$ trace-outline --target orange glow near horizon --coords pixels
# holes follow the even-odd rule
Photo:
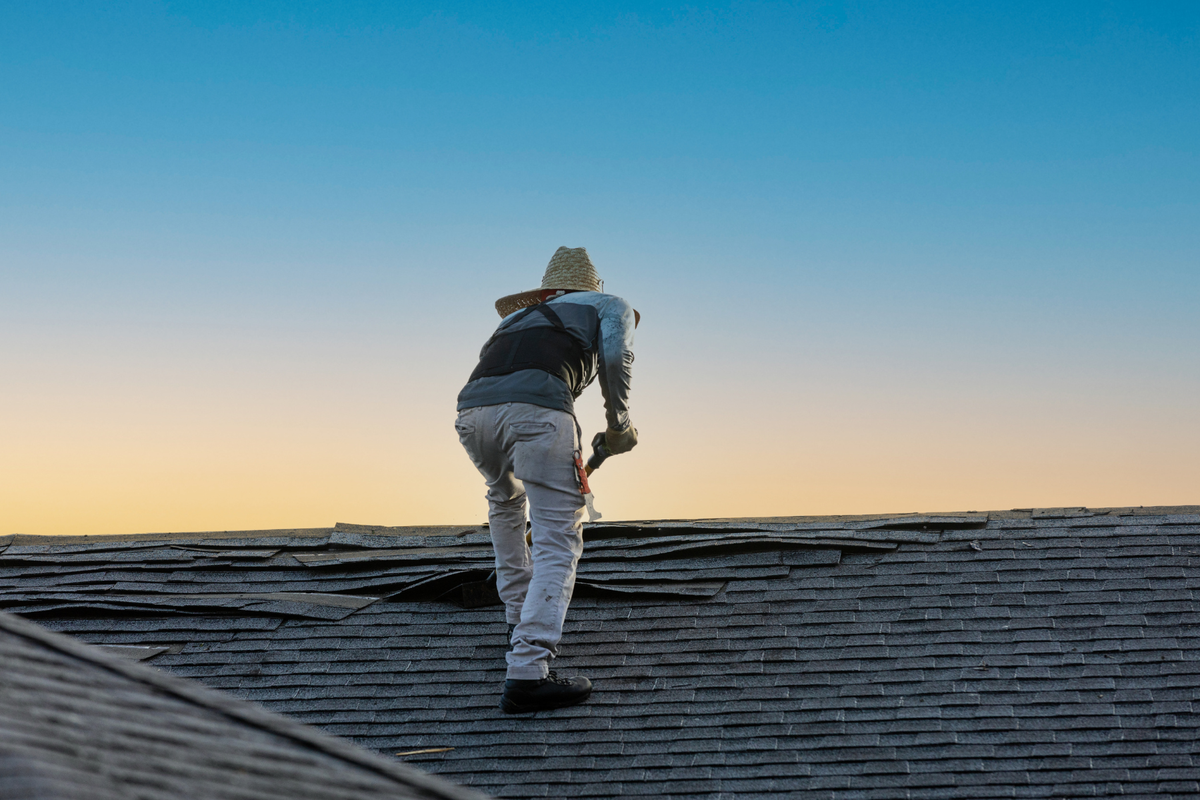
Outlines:
[[[453,436],[453,398],[461,382],[456,369],[423,366],[417,393],[396,377],[373,376],[363,364],[341,363],[315,382],[307,367],[279,362],[271,373],[257,375],[226,368],[178,381],[133,382],[137,369],[106,371],[42,384],[42,391],[21,394],[2,426],[7,457],[0,471],[0,534],[101,534],[326,527],[340,521],[386,525],[477,524],[486,519],[483,485]],[[1084,409],[1054,390],[996,395],[986,386],[937,390],[892,381],[883,391],[868,378],[848,383],[814,372],[809,386],[752,384],[753,367],[741,367],[745,379],[703,388],[704,403],[685,404],[673,389],[685,379],[647,349],[638,362],[634,416],[642,441],[633,453],[609,461],[593,480],[598,507],[608,519],[643,519],[851,514],[1083,505],[1096,507],[1196,503],[1199,425],[1184,404],[1157,404],[1153,415],[1122,408],[1120,396]],[[603,424],[599,393],[593,386],[578,408],[587,437]],[[360,380],[338,380],[353,372]]]

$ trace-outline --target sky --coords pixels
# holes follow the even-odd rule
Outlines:
[[[495,325],[497,297],[535,287],[558,246],[586,247],[606,286],[640,310],[631,412],[639,447],[607,462],[592,483],[605,519],[894,513],[1043,507],[1200,504],[1200,6],[1191,2],[932,3],[546,3],[4,2],[0,9],[0,534],[89,534],[322,527],[338,521],[379,525],[476,524],[487,518],[483,484],[453,434],[455,398]],[[605,424],[596,386],[576,406],[587,438]]]

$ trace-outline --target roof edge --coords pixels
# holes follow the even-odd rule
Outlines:
[[[31,640],[64,654],[157,689],[190,703],[215,711],[238,721],[283,737],[415,788],[441,800],[490,800],[487,795],[420,771],[403,763],[391,761],[369,750],[284,716],[270,712],[252,703],[139,663],[106,653],[98,648],[45,629],[35,623],[10,613],[0,612],[0,630]]]
[[[711,524],[802,524],[817,526],[823,523],[867,523],[887,520],[899,522],[908,517],[925,519],[974,517],[988,520],[1019,519],[1052,516],[1155,516],[1200,514],[1200,504],[1192,505],[1150,506],[1086,507],[1079,506],[1018,508],[1006,510],[935,512],[907,512],[849,515],[820,515],[634,520],[606,520],[598,526],[704,523]],[[250,539],[267,537],[316,538],[331,536],[338,532],[365,535],[419,535],[424,536],[451,535],[486,530],[486,524],[395,526],[356,524],[338,522],[332,527],[264,529],[233,531],[204,531],[160,533],[81,535],[27,534],[17,533],[0,536],[0,546],[48,544],[85,544],[109,542],[144,542],[217,541],[224,539]]]

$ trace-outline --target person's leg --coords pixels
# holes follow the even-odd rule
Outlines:
[[[464,447],[472,461],[486,480],[489,506],[489,528],[496,557],[497,591],[506,608],[506,621],[511,625],[518,624],[532,573],[532,558],[526,542],[526,490],[513,473],[513,466],[498,437],[497,410],[503,406],[488,406],[469,409],[460,412],[455,426]]]
[[[496,557],[497,591],[506,608],[506,622],[510,625],[517,625],[520,621],[532,574],[533,561],[526,540],[526,496],[524,492],[515,497],[507,499],[494,499],[493,494],[503,497],[506,492],[489,485],[489,528]]]
[[[522,404],[514,404],[502,414],[501,426],[503,443],[513,465],[513,473],[523,484],[528,495],[533,526],[532,576],[512,642],[507,677],[514,680],[538,680],[547,677],[550,661],[557,652],[562,633],[562,627],[574,587],[576,566],[582,553],[582,526],[584,503],[575,480],[574,455],[577,440],[573,417],[569,413]]]
[[[547,677],[550,662],[557,654],[565,617],[572,597],[578,561],[583,551],[582,526],[584,507],[575,505],[582,500],[577,490],[572,494],[533,483],[527,483],[533,527],[533,572],[520,618],[513,637],[513,649],[509,656],[508,678],[535,679]]]

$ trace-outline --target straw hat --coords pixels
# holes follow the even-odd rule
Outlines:
[[[603,283],[592,264],[585,248],[568,248],[564,246],[559,248],[552,257],[545,272],[540,288],[526,291],[504,297],[496,301],[495,306],[501,317],[505,317],[518,310],[541,303],[541,293],[547,290],[603,291]]]

